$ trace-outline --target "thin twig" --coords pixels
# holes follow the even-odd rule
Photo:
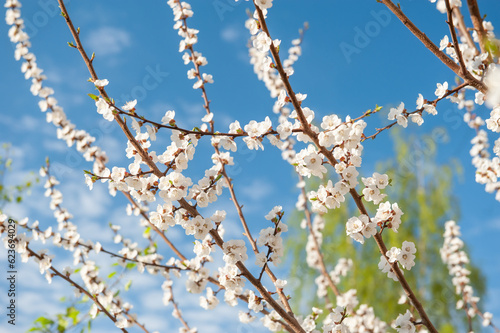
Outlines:
[[[222,163],[221,172],[228,186],[232,201],[236,209],[246,235],[251,244],[253,250],[255,254],[260,253],[254,238],[252,236],[240,204],[237,199],[233,184],[231,179],[227,174],[224,163]],[[290,317],[294,318],[295,316],[288,301],[288,299],[281,288],[276,288],[279,297]],[[188,49],[190,50],[192,63],[194,64],[196,76],[201,80],[202,76],[199,65],[196,60],[196,55],[193,46],[189,44]],[[204,101],[204,107],[208,115],[211,113],[210,104],[204,83],[201,85],[202,93],[202,97]],[[268,265],[266,264],[263,268],[274,284],[278,280]],[[185,16],[182,20],[183,24],[182,28],[187,35],[188,32],[187,19]],[[210,124],[211,132],[214,132],[214,120],[212,119],[209,124]],[[218,156],[220,153],[218,146],[214,145],[215,152]],[[182,2],[178,0],[176,1],[182,11]],[[262,273],[257,280],[261,281]]]
[[[115,323],[117,322],[116,318],[108,312],[104,306],[99,302],[98,298],[93,295],[69,277],[61,273],[55,268],[51,264],[50,270],[56,275],[60,277],[71,284],[71,285],[75,287],[81,292],[88,296],[100,309],[104,313]],[[38,254],[27,246],[26,245],[26,250],[28,251],[30,256],[34,256],[39,260],[43,260],[43,257]],[[128,333],[127,329],[122,328],[121,330],[126,333]]]
[[[286,311],[274,300],[266,289],[251,273],[242,262],[237,261],[236,265],[242,273],[256,288],[264,298],[295,331],[305,333],[295,317]],[[143,162],[146,163],[157,177],[161,178],[163,174],[152,160],[147,153],[137,141],[121,118],[118,113],[113,116],[128,139],[141,157]],[[94,81],[99,79],[93,67],[92,62],[88,57],[79,38],[79,35],[72,22],[62,0],[58,0],[63,15],[75,41],[76,47],[80,53]],[[178,201],[181,206],[194,217],[202,215],[191,205],[183,198]],[[212,229],[210,233],[218,246],[222,249],[224,242],[216,230]],[[105,100],[111,101],[103,87],[98,87],[99,91]]]
[[[458,86],[452,89],[447,91],[443,96],[427,103],[436,106],[438,102],[455,93],[468,86],[470,86],[466,83],[463,83]],[[397,121],[395,121],[382,128],[377,128],[375,133],[369,136],[367,136],[363,137],[362,142],[369,139],[375,139],[376,136],[382,132],[392,127],[397,124]],[[421,113],[424,109],[423,107],[411,112],[407,112],[406,114],[409,115],[417,113]]]
[[[341,295],[338,289],[327,270],[325,264],[324,259],[317,237],[314,232],[312,222],[311,213],[306,199],[303,206],[306,219],[307,227],[308,225],[309,232],[312,237],[315,249],[318,255],[319,259],[320,270],[323,275],[327,281],[329,286],[337,297]],[[301,187],[301,191],[304,198],[307,198],[305,187]],[[299,181],[302,182],[304,181],[303,176],[299,174]]]

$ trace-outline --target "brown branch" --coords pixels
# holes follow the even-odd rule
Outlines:
[[[475,44],[471,35],[468,30],[466,24],[465,26],[464,18],[459,7],[454,6],[452,10],[453,10],[453,13],[457,19],[457,27],[461,34],[466,40],[468,45],[471,49],[475,49],[475,54],[477,55],[479,54],[479,50],[477,49],[477,45]]]
[[[304,211],[308,228],[313,240],[314,246],[319,258],[320,271],[327,281],[329,286],[337,297],[340,296],[339,290],[333,281],[331,277],[326,268],[323,255],[316,235],[315,234],[313,229],[312,222],[311,213],[307,204],[307,197],[305,187],[302,187],[301,192],[305,199],[304,207]],[[299,180],[300,182],[304,181],[303,176],[299,174]]]
[[[465,77],[470,74],[468,71],[464,62],[462,53],[460,49],[459,44],[456,33],[455,28],[453,21],[453,15],[449,0],[445,0],[447,11],[447,15],[448,19],[447,23],[449,26],[450,31],[452,38],[453,44],[459,63],[460,67],[460,71],[461,77]]]
[[[50,270],[56,275],[68,282],[73,286],[86,295],[99,307],[101,311],[107,315],[115,324],[117,320],[115,317],[109,313],[103,305],[99,302],[98,298],[93,295],[84,288],[67,276],[61,273],[51,265]],[[26,245],[26,250],[29,252],[30,256],[34,256],[39,260],[43,260],[43,257],[38,254],[32,250]],[[122,328],[121,330],[126,333],[128,333],[127,329]]]
[[[238,202],[232,181],[227,174],[224,164],[222,162],[222,174],[227,183],[233,203],[236,209],[246,235],[251,244],[254,253],[260,253],[254,238],[252,236],[241,207],[242,207]],[[295,316],[288,301],[288,299],[281,288],[276,288],[277,293],[291,318],[295,319]],[[192,63],[194,64],[197,77],[201,80],[202,76],[199,64],[197,63],[194,49],[192,45],[188,45],[188,49],[190,50]],[[204,107],[208,115],[211,113],[210,104],[204,83],[201,85],[202,93],[202,97],[204,101]],[[266,263],[263,268],[274,284],[278,280],[270,268]],[[187,18],[183,16],[182,21],[183,23],[182,28],[186,34],[188,33]],[[212,118],[210,122],[211,131],[214,132],[214,122]],[[220,153],[218,146],[214,146],[216,154]],[[182,4],[180,0],[176,0],[177,3],[182,10]],[[303,37],[303,32],[301,35],[301,40]],[[260,282],[261,276],[257,280]]]
[[[140,328],[146,333],[149,333],[149,330],[146,329],[145,325],[144,325],[140,323],[135,319],[133,315],[129,314],[128,311],[122,313],[129,319],[129,320]]]
[[[236,265],[247,279],[254,285],[264,298],[296,332],[305,332],[293,315],[287,312],[275,301],[264,287],[250,272],[242,262],[237,262]],[[161,178],[163,174],[149,157],[146,151],[142,148],[118,114],[113,116],[131,143],[140,155],[142,159],[150,168],[157,177]],[[62,0],[58,0],[63,15],[76,43],[77,48],[82,56],[91,75],[93,80],[98,80],[98,77],[93,67],[92,62],[88,57],[79,38],[78,33],[74,27]],[[194,217],[200,215],[198,211],[183,198],[178,201],[180,205]],[[218,246],[222,249],[224,242],[216,230],[212,229],[210,233]],[[104,88],[100,87],[98,89],[104,98],[109,101],[110,100]]]
[[[174,289],[170,286],[168,286],[171,296],[170,302],[172,303],[174,308],[177,313],[177,317],[187,331],[187,332],[191,332],[191,329],[185,319],[184,319],[177,303],[175,300],[173,290]]]
[[[481,17],[478,5],[476,0],[467,0],[467,2],[470,14],[471,20],[473,24],[475,30],[478,36],[480,48],[482,53],[487,53],[488,51],[485,45],[485,41],[487,41],[486,31],[484,29],[483,25],[483,21]],[[491,56],[488,52],[489,56],[490,61],[491,60]]]
[[[462,76],[460,66],[458,65],[437,47],[422,31],[418,29],[412,21],[403,13],[399,7],[394,4],[391,0],[378,0],[382,3],[387,6],[410,31],[422,42],[427,49],[428,49],[449,68],[463,79],[472,86],[481,92],[486,93],[487,89],[484,83],[476,79],[471,75]]]
[[[448,96],[453,94],[468,86],[468,84],[467,83],[463,83],[458,86],[452,89],[447,91],[443,96],[427,103],[436,106],[438,102],[444,99]],[[375,139],[376,136],[382,132],[392,127],[397,124],[397,121],[395,121],[382,128],[377,128],[375,133],[369,136],[365,136],[362,140],[362,142],[369,139]],[[425,108],[421,108],[411,112],[408,112],[405,114],[410,115],[416,113],[421,113],[424,109]]]
[[[310,125],[307,121],[286,74],[282,65],[278,52],[273,43],[271,43],[270,48],[276,67],[280,75],[282,81],[296,111],[298,117],[303,129],[304,133],[310,137],[313,142],[323,155],[327,158],[329,163],[334,167],[337,163],[332,153],[326,148],[319,144],[318,135],[310,129]],[[391,266],[406,294],[415,306],[425,325],[431,333],[437,333],[437,331],[428,317],[423,307],[409,285],[402,273],[396,261]],[[361,213],[369,216],[360,196],[354,188],[349,191]],[[267,26],[264,16],[260,8],[253,2],[258,15],[260,24],[262,29],[272,41],[272,38]],[[376,234],[374,237],[377,244],[382,255],[386,257],[387,249],[380,234]],[[386,2],[386,0],[380,0]]]
[[[184,261],[187,259],[175,246],[166,236],[164,232],[158,228],[150,221],[149,217],[140,207],[131,196],[129,192],[122,192],[132,204],[133,205],[140,210],[140,213],[144,219],[146,219],[149,224],[154,231],[159,235],[170,248],[180,259]]]

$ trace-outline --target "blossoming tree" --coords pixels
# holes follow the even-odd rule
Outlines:
[[[130,201],[127,210],[144,228],[145,246],[122,236],[119,225],[112,225],[114,241],[122,247],[117,253],[90,239],[83,240],[70,212],[63,207],[61,193],[49,162],[40,170],[58,227],[42,228],[38,222],[29,222],[27,218],[15,221],[3,213],[0,220],[5,244],[9,252],[20,254],[23,261],[35,260],[50,284],[53,278],[63,279],[76,289],[76,294],[93,302],[88,310],[91,319],[102,313],[123,333],[137,328],[149,332],[146,324],[134,312],[132,304],[123,300],[100,274],[98,265],[89,256],[111,256],[120,265],[164,278],[161,288],[163,302],[174,306],[173,316],[179,320],[182,332],[197,332],[183,317],[179,304],[174,298],[173,285],[184,279],[187,292],[200,294],[200,306],[208,311],[216,308],[222,300],[233,307],[244,303],[247,310],[239,312],[239,320],[246,324],[258,318],[270,331],[307,332],[383,332],[394,328],[400,332],[438,332],[430,313],[407,278],[418,259],[419,251],[411,239],[398,244],[387,244],[388,235],[405,228],[403,209],[385,193],[387,185],[398,186],[386,173],[361,174],[363,143],[396,126],[407,127],[410,121],[424,127],[424,118],[438,114],[438,103],[447,98],[464,110],[464,120],[476,133],[471,151],[478,181],[500,201],[500,138],[495,141],[492,158],[489,151],[488,132],[500,133],[500,73],[498,43],[494,36],[492,23],[484,20],[475,0],[466,1],[473,27],[466,26],[464,4],[459,0],[437,0],[437,9],[446,15],[449,32],[437,45],[408,18],[401,8],[390,0],[380,0],[437,58],[457,76],[457,84],[438,83],[434,97],[418,95],[415,110],[407,109],[402,102],[386,114],[390,124],[382,128],[372,128],[366,120],[369,116],[386,112],[382,107],[342,118],[335,113],[316,118],[315,112],[307,106],[306,94],[296,91],[290,79],[294,74],[294,65],[301,54],[302,36],[293,41],[286,57],[280,38],[269,30],[268,21],[273,21],[273,0],[256,0],[245,4],[252,10],[245,24],[250,33],[249,56],[255,72],[275,100],[272,110],[279,118],[274,124],[269,117],[242,124],[235,119],[226,130],[220,127],[211,106],[208,87],[215,79],[202,69],[208,62],[197,45],[199,31],[190,25],[193,9],[189,3],[178,0],[166,1],[173,13],[174,27],[180,37],[179,49],[194,90],[200,90],[205,113],[200,123],[193,119],[190,127],[179,127],[175,110],[167,110],[160,119],[151,119],[143,114],[137,99],[119,104],[107,90],[113,83],[102,77],[93,64],[99,54],[89,54],[80,39],[80,29],[75,26],[63,0],[58,0],[62,16],[73,38],[69,45],[80,53],[97,93],[88,95],[94,100],[97,113],[120,128],[127,146],[125,153],[131,164],[125,166],[111,165],[105,152],[85,130],[76,128],[57,101],[54,90],[45,85],[46,76],[38,65],[22,18],[20,0],[7,0],[5,6],[10,39],[15,45],[15,59],[23,61],[22,68],[25,78],[31,80],[30,92],[40,98],[39,106],[47,121],[57,127],[57,136],[82,154],[94,166],[85,172],[85,181],[91,191],[97,183],[107,183],[110,195],[121,193]],[[263,150],[265,146],[276,146],[297,176],[302,191],[297,206],[304,214],[310,241],[306,249],[319,271],[316,286],[320,291],[332,291],[336,298],[303,314],[292,307],[287,290],[287,279],[273,267],[281,262],[284,252],[283,238],[288,229],[279,197],[273,210],[261,214],[269,223],[256,234],[240,203],[235,185],[238,180],[228,176],[241,142],[250,150]],[[375,242],[380,255],[378,265],[380,278],[389,278],[398,283],[407,300],[408,309],[387,324],[376,316],[379,304],[359,304],[355,289],[341,290],[337,284],[350,268],[350,258],[343,258],[336,263],[326,262],[322,253],[320,229],[323,214],[339,209],[350,199],[359,211],[345,221],[345,236],[357,243]],[[484,325],[498,332],[490,313],[482,310],[469,282],[468,257],[463,248],[459,228],[453,220],[446,223],[441,257],[448,267],[461,302],[457,306],[465,310],[472,331],[472,317],[481,316]],[[221,208],[210,214],[207,207],[218,207],[224,195],[230,198],[245,234],[240,237],[232,237],[233,223],[226,220],[227,212]],[[211,145],[211,165],[201,174],[190,174],[190,166],[205,142]],[[170,236],[173,229],[180,229],[193,244],[193,254],[183,252]],[[55,265],[56,247],[72,253],[74,265],[64,268]],[[474,106],[484,104],[493,109],[485,122],[474,111]],[[311,191],[304,190],[305,178],[321,179],[321,184]],[[35,250],[36,243],[53,243],[52,250]],[[158,245],[157,239],[174,255],[168,258]]]

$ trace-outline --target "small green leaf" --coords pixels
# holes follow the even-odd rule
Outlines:
[[[80,311],[75,308],[75,307],[72,306],[67,309],[67,317],[71,319],[72,319],[72,325],[74,325],[78,323],[78,316],[80,312]]]
[[[92,98],[93,100],[98,101],[99,99],[99,97],[93,94],[89,93],[88,96]]]
[[[129,280],[125,286],[125,290],[128,291],[130,288],[132,284],[132,280]]]
[[[46,318],[42,316],[42,317],[37,318],[35,321],[35,323],[39,323],[43,326],[46,326],[54,324],[54,321],[48,318]]]
[[[111,272],[108,276],[108,279],[111,279],[116,273],[116,271],[113,271],[115,272]]]
[[[136,263],[127,263],[126,268],[127,269],[132,269],[136,267]]]
[[[146,238],[148,238],[151,232],[151,227],[148,227],[144,230],[143,235]],[[147,248],[146,250],[146,255],[147,253]]]

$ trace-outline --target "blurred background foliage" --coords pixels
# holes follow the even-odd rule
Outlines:
[[[38,179],[33,172],[25,178],[21,183],[14,185],[6,185],[6,180],[7,176],[11,175],[12,168],[11,145],[10,143],[1,143],[0,146],[0,212],[8,203],[20,203],[23,199],[23,195],[29,195],[34,183],[38,183]]]
[[[416,263],[412,270],[404,272],[409,283],[418,296],[431,319],[440,332],[454,332],[466,323],[465,311],[455,309],[455,303],[449,300],[458,300],[446,266],[441,260],[439,250],[443,243],[444,223],[451,219],[459,221],[460,215],[459,206],[453,191],[453,183],[459,179],[462,171],[459,162],[452,160],[438,164],[438,145],[435,139],[435,133],[420,136],[405,136],[397,129],[390,129],[394,147],[394,157],[376,165],[376,172],[386,173],[396,186],[388,186],[385,190],[387,196],[383,201],[397,202],[403,211],[402,224],[397,233],[387,230],[382,234],[387,247],[400,247],[405,240],[414,242],[417,248]],[[325,219],[322,250],[328,271],[332,271],[340,258],[349,258],[353,260],[353,268],[338,286],[341,293],[356,288],[359,302],[373,307],[376,315],[387,323],[391,323],[398,315],[406,311],[408,304],[397,304],[403,292],[398,282],[394,282],[378,269],[380,254],[377,246],[373,239],[367,239],[363,245],[353,241],[345,232],[345,223],[350,217],[360,215],[353,201],[346,197],[346,201],[340,208],[330,211],[322,217]],[[308,232],[301,230],[299,225],[304,218],[304,213],[296,211],[288,222],[296,233],[288,239],[287,246],[288,260],[293,261],[291,275],[298,283],[293,284],[292,301],[304,311],[310,311],[311,307],[323,305],[326,300],[318,298],[315,292],[314,279],[321,273],[307,265],[305,248]],[[478,267],[470,265],[472,285],[477,296],[483,296],[485,292],[485,280]],[[314,190],[320,184],[316,181],[309,181],[306,185],[307,190]],[[373,203],[366,203],[371,216],[375,215],[376,207]],[[330,289],[328,299],[335,299],[333,293]],[[439,129],[441,135],[446,136],[445,129]],[[480,323],[474,323],[480,331]]]

